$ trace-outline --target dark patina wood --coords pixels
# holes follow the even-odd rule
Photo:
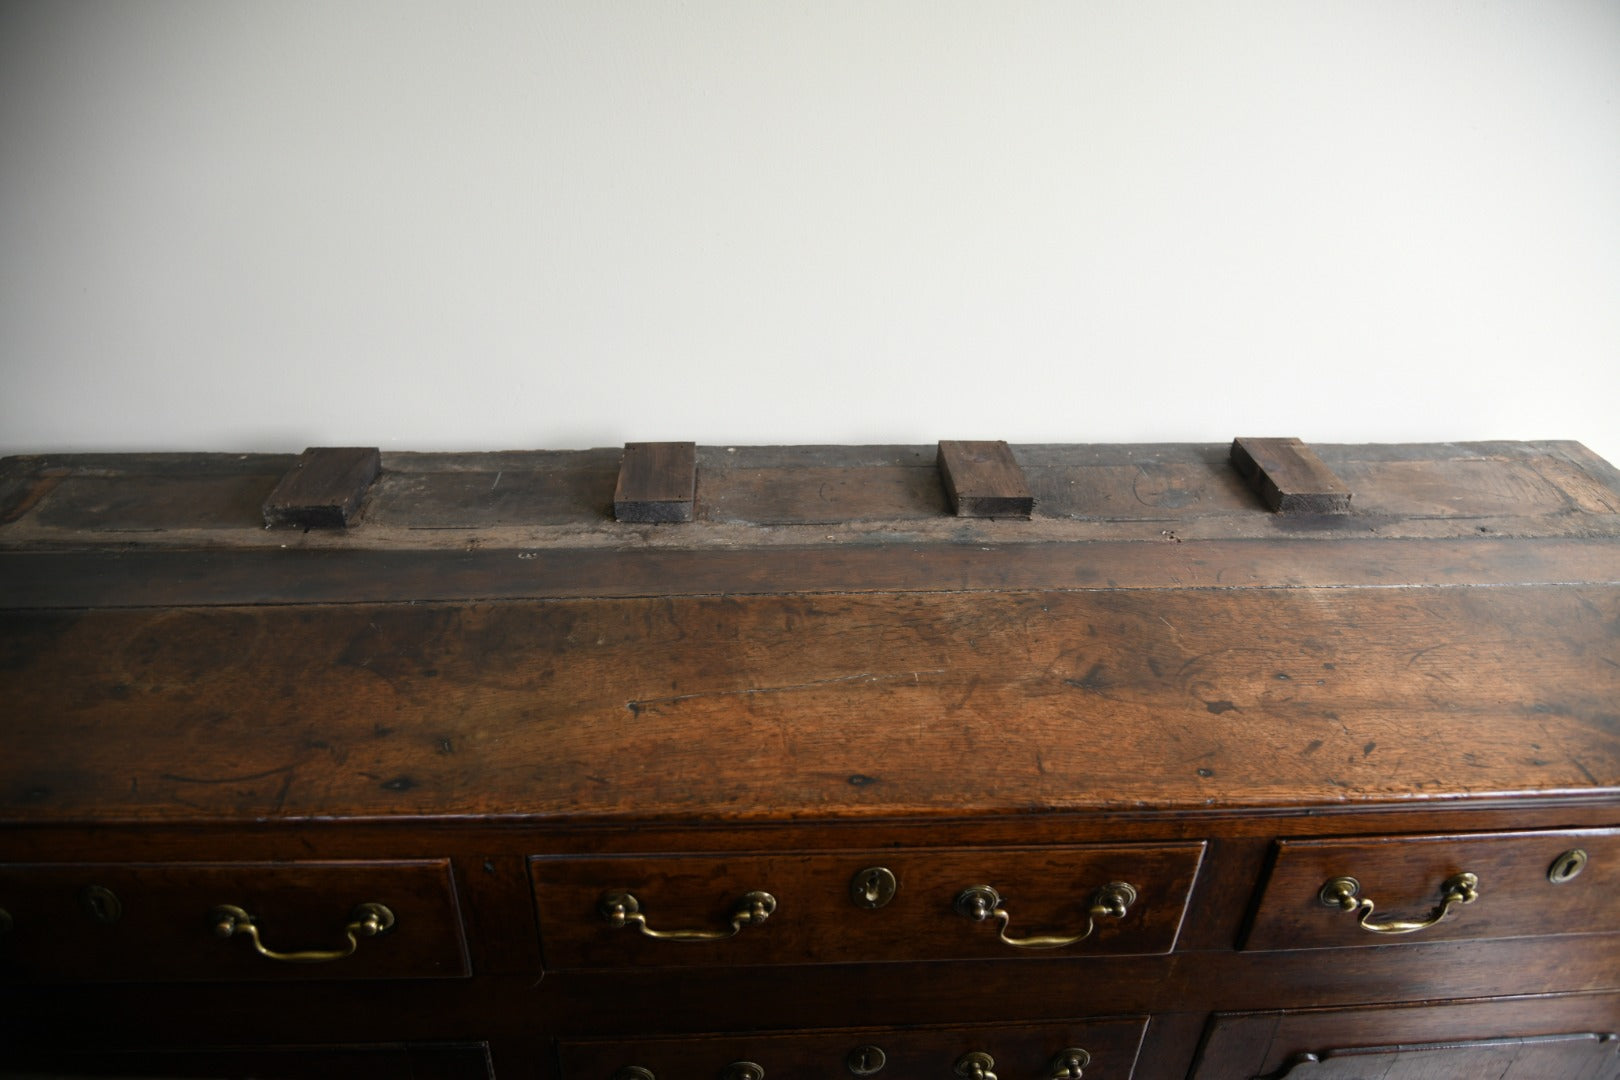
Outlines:
[[[1095,1056],[1085,1075],[1208,1080],[1372,1063],[1397,1075],[1464,1075],[1504,1060],[1551,1080],[1600,1075],[1620,1006],[1620,476],[1576,443],[1312,447],[1356,499],[1343,513],[1267,513],[1219,446],[1008,447],[1034,505],[1027,519],[952,517],[935,447],[695,447],[691,520],[677,529],[616,519],[620,450],[388,455],[346,530],[265,530],[259,509],[293,461],[285,455],[77,455],[0,461],[0,926],[0,1044],[17,1067],[57,1068],[50,1049],[72,1044],[80,1074],[353,1075],[451,1067],[478,1075],[594,1080],[646,1059],[661,1080],[758,1060],[772,1079],[846,1075],[853,1050],[885,1049],[888,1075],[951,1075],[962,1053],[983,1048],[1005,1076],[1046,1076],[1071,1038]],[[220,903],[254,908],[272,949],[331,951],[356,903],[394,905],[399,925],[341,960],[287,964],[215,935],[207,912]],[[1354,875],[1381,922],[1433,912],[1443,879],[1475,871],[1480,895],[1431,926],[1382,941],[1318,897],[1327,876]],[[653,939],[603,917],[604,894],[631,892],[653,930],[724,930],[751,889],[778,901],[768,920],[711,941]],[[996,889],[1011,937],[1061,942],[1024,950],[954,907],[971,886]],[[1136,893],[1124,915],[1092,914],[1099,888],[1124,882]],[[894,896],[863,906],[854,883],[875,868],[893,875]],[[1576,846],[1589,856],[1580,874],[1555,883],[1549,867]]]
[[[627,443],[624,450],[613,501],[615,515],[619,521],[638,523],[666,523],[692,521],[696,480],[696,446],[691,442]]]
[[[940,441],[938,451],[938,464],[953,511],[959,516],[987,518],[1010,517],[1030,517],[1035,503],[1019,466],[1005,441]]]
[[[307,448],[263,503],[264,524],[271,526],[287,525],[314,528],[342,527],[348,524],[356,512],[365,493],[381,470],[380,452],[376,447]]]
[[[1282,513],[1345,513],[1349,510],[1352,493],[1312,450],[1296,438],[1240,438],[1233,441],[1231,449],[1231,462],[1273,510]]]

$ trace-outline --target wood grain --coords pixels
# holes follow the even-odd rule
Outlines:
[[[0,690],[11,715],[0,737],[0,812],[9,820],[237,820],[269,817],[482,814],[540,818],[759,819],[809,810],[822,817],[1155,807],[1306,806],[1493,798],[1512,792],[1614,794],[1620,787],[1620,586],[1223,590],[826,595],[21,613],[0,616]]]

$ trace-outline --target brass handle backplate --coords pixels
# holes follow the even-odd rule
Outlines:
[[[357,951],[360,937],[373,937],[386,933],[395,926],[395,915],[384,904],[369,902],[356,907],[343,931],[347,939],[347,945],[336,949],[282,952],[268,948],[262,942],[255,917],[242,908],[234,905],[221,905],[213,909],[209,917],[215,933],[222,938],[229,938],[239,934],[248,937],[257,953],[271,960],[296,963],[314,963],[335,961],[352,955]]]
[[[736,1061],[726,1066],[720,1074],[720,1080],[764,1080],[766,1074],[763,1067],[753,1061]]]
[[[1097,928],[1097,920],[1104,917],[1123,918],[1139,895],[1135,887],[1125,882],[1112,882],[1097,889],[1092,895],[1085,930],[1071,936],[1039,936],[1012,938],[1007,933],[1011,915],[1001,906],[1002,899],[997,891],[989,885],[972,886],[956,896],[954,907],[957,913],[976,921],[984,921],[993,917],[998,923],[998,939],[1011,946],[1027,949],[1051,949],[1075,944],[1091,936]]]
[[[634,925],[642,935],[651,938],[676,941],[704,941],[725,939],[734,936],[745,926],[763,924],[776,909],[777,901],[769,892],[751,891],[742,896],[732,910],[729,928],[718,930],[689,929],[685,930],[654,930],[648,924],[638,899],[629,892],[611,892],[603,896],[599,904],[599,912],[609,924],[615,927]]]
[[[1427,917],[1420,919],[1392,919],[1377,923],[1370,922],[1375,905],[1373,900],[1359,896],[1361,886],[1357,879],[1347,876],[1335,877],[1325,883],[1319,893],[1319,900],[1323,905],[1351,912],[1360,912],[1356,923],[1368,932],[1386,935],[1408,934],[1426,929],[1440,923],[1455,905],[1472,903],[1478,899],[1479,878],[1471,872],[1463,872],[1446,879],[1441,886],[1441,901]]]
[[[621,1068],[614,1073],[611,1080],[656,1080],[655,1074],[643,1067],[631,1065]]]
[[[995,1062],[990,1054],[978,1050],[962,1055],[954,1065],[954,1075],[965,1080],[999,1080],[993,1070]]]
[[[1050,1066],[1049,1080],[1081,1080],[1084,1068],[1091,1063],[1091,1056],[1086,1050],[1075,1047],[1063,1049],[1054,1059]]]

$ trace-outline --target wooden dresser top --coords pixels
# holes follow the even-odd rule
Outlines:
[[[1014,446],[1035,505],[1028,521],[954,518],[931,447],[698,448],[693,522],[630,526],[612,517],[620,451],[382,455],[382,471],[347,529],[264,528],[260,507],[295,458],[276,455],[90,455],[0,461],[0,819],[11,823],[484,818],[542,822],[831,820],[1064,812],[1217,812],[1533,799],[1583,801],[1620,797],[1620,474],[1573,442],[1313,447],[1353,494],[1348,514],[1273,514],[1230,465],[1226,446]]]

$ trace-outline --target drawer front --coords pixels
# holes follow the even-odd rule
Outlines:
[[[0,1080],[70,1076],[85,1079],[96,1077],[121,1080],[143,1077],[165,1080],[217,1080],[222,1077],[250,1077],[254,1080],[308,1080],[312,1077],[339,1077],[350,1080],[492,1080],[487,1045],[479,1044],[413,1044],[382,1046],[296,1047],[118,1051],[96,1050],[82,1052],[57,1046],[41,1052],[7,1046],[6,1064],[0,1064]]]
[[[563,1042],[559,1047],[561,1080],[689,1080],[694,1077],[738,1080],[825,1080],[829,1077],[971,1078],[973,1062],[1004,1080],[1077,1076],[1092,1080],[1130,1080],[1147,1021],[1136,1017],[1024,1025],[992,1025],[895,1030],[865,1029],[794,1035],[720,1035],[689,1038]]]
[[[880,962],[944,959],[1165,953],[1173,949],[1203,850],[1201,842],[1015,850],[920,850],[827,854],[760,854],[657,857],[535,858],[530,861],[546,966],[552,970],[771,963]]]
[[[9,916],[10,930],[0,936],[0,970],[9,976],[46,981],[358,979],[465,976],[469,969],[448,859],[353,863],[123,864],[0,865],[0,906]]]
[[[1305,949],[1620,931],[1620,829],[1281,841],[1244,947],[1251,949]]]

